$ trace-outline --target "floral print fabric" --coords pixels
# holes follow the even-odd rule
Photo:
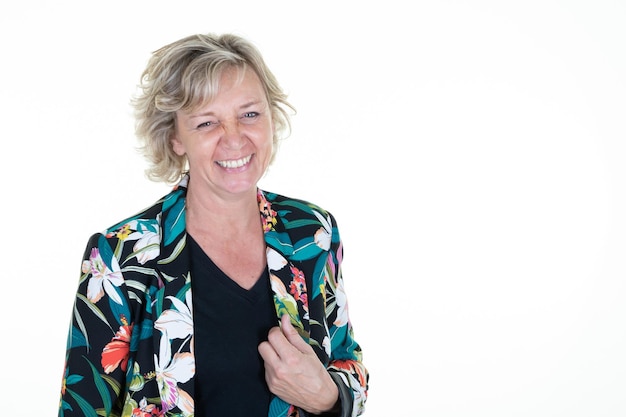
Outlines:
[[[187,176],[173,190],[154,205],[138,214],[92,236],[87,245],[71,320],[59,410],[59,417],[82,416],[190,416],[194,415],[193,384],[195,365],[190,263],[185,230],[185,201]],[[265,234],[267,262],[277,315],[288,314],[292,323],[313,348],[340,387],[345,415],[357,416],[363,413],[367,394],[369,374],[363,365],[361,348],[354,340],[341,276],[342,246],[333,216],[315,205],[259,190],[258,199],[261,222]],[[304,412],[274,396],[267,417],[304,416]]]

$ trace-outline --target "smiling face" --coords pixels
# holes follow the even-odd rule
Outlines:
[[[232,68],[225,71],[220,78],[219,89],[214,99],[208,103],[190,111],[177,111],[176,116],[176,127],[172,140],[173,150],[179,155],[186,155],[189,162],[190,184],[226,198],[231,195],[252,193],[256,194],[257,183],[266,171],[272,157],[273,141],[273,126],[270,107],[260,80],[252,70],[246,70],[242,73],[239,68]]]

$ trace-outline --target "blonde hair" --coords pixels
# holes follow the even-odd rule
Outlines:
[[[177,110],[191,110],[213,99],[218,91],[220,78],[224,70],[235,67],[244,70],[249,67],[255,72],[262,84],[270,107],[274,129],[272,161],[275,156],[279,141],[288,135],[291,127],[288,110],[295,112],[295,108],[288,102],[285,94],[256,47],[244,38],[231,34],[216,35],[212,34],[197,34],[184,38],[160,48],[153,53],[141,77],[138,94],[131,100],[135,110],[136,134],[140,142],[139,150],[149,162],[146,174],[150,180],[176,183],[188,169],[186,156],[179,156],[173,151],[171,141],[175,127],[175,118]]]

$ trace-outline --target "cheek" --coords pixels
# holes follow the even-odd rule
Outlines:
[[[266,139],[264,144],[267,154],[268,152],[268,158],[270,158],[272,153],[273,153],[274,147],[274,139],[273,132],[271,131],[267,133]]]
[[[273,144],[274,132],[273,128],[271,124],[266,124],[263,126],[259,126],[254,129],[254,132],[251,132],[251,137],[254,137],[253,141],[256,147],[260,149],[269,149],[273,148]]]

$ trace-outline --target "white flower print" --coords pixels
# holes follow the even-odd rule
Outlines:
[[[189,289],[186,294],[186,301],[184,303],[177,298],[172,296],[167,297],[176,309],[170,309],[163,311],[154,324],[155,328],[160,331],[169,339],[184,339],[193,334],[192,301],[191,291]]]
[[[278,252],[271,247],[267,247],[266,252],[267,263],[269,270],[277,271],[283,268],[288,263],[286,259]]]
[[[334,324],[339,327],[347,324],[348,320],[348,312],[347,297],[344,290],[343,280],[339,280],[338,284],[335,291],[335,299],[338,307],[337,314]]]
[[[191,290],[187,290],[186,298],[184,303],[176,297],[167,297],[175,308],[163,311],[153,326],[162,333],[160,341],[160,349],[158,357],[155,355],[156,376],[164,411],[177,407],[186,415],[192,415],[194,411],[193,398],[178,386],[178,382],[183,383],[189,381],[195,373],[195,360],[192,352],[176,353],[172,356],[170,339],[185,339],[193,335],[192,306]]]
[[[82,268],[82,273],[91,273],[91,277],[89,280],[87,290],[87,297],[91,302],[96,303],[103,297],[105,293],[116,303],[122,305],[123,301],[114,287],[118,287],[122,285],[123,279],[116,257],[111,257],[111,265],[112,269],[108,268],[101,256],[98,248],[92,248],[89,260],[83,261]]]
[[[332,230],[330,216],[326,218],[319,213],[313,209],[313,213],[324,226],[317,230],[314,236],[314,240],[316,245],[325,251],[329,249],[331,244]]]
[[[139,263],[143,265],[150,260],[155,259],[159,255],[160,251],[160,243],[161,239],[160,234],[152,232],[145,232],[139,240],[135,244],[133,248],[134,252],[138,255],[136,257]]]
[[[128,235],[124,240],[138,240],[133,247],[134,252],[138,261],[142,265],[158,256],[160,252],[161,233],[159,225],[160,217],[158,215],[156,222],[152,221],[148,223],[144,220],[136,220],[130,221],[127,225],[133,232]]]
[[[162,334],[161,341],[161,349],[158,357],[155,355],[156,378],[159,389],[164,412],[178,406],[185,415],[191,415],[193,412],[193,404],[188,393],[178,387],[178,382],[183,383],[189,381],[193,376],[195,372],[195,362],[193,354],[189,352],[183,353],[177,353],[171,358],[171,348],[170,343],[166,336]]]

